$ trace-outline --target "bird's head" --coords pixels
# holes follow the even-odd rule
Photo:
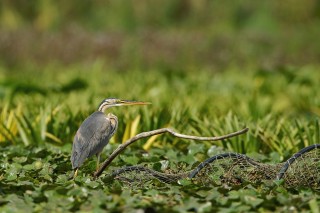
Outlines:
[[[125,100],[114,98],[106,98],[108,99],[104,99],[100,104],[98,110],[103,112],[108,108],[115,106],[121,106],[138,105],[144,105],[151,104],[150,102],[134,101],[129,100]]]

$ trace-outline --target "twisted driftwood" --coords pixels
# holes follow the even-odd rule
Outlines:
[[[180,134],[169,128],[161,128],[163,129],[159,129],[140,133],[133,137],[129,139],[123,144],[119,145],[119,146],[109,157],[109,158],[104,161],[98,170],[94,173],[94,177],[99,177],[102,173],[121,152],[128,146],[138,140],[155,135],[166,133],[169,133],[176,137],[186,139],[196,140],[203,141],[215,141],[227,139],[236,136],[246,133],[249,129],[250,128],[245,128],[236,132],[231,133],[226,135],[214,137],[201,137],[189,135]]]

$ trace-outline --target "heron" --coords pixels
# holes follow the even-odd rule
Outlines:
[[[105,110],[111,107],[118,106],[143,105],[150,104],[149,102],[135,101],[125,100],[114,98],[107,98],[102,101],[99,106],[97,111],[93,113],[83,121],[76,133],[74,137],[72,151],[70,160],[71,160],[73,172],[73,179],[77,176],[79,167],[80,168],[87,158],[89,158],[96,154],[97,158],[97,162],[96,169],[98,170],[100,162],[100,156],[103,149],[108,143],[110,139],[115,133],[117,129],[118,125],[118,118],[114,115],[110,113],[105,114]]]

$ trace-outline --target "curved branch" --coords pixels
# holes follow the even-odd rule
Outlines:
[[[149,137],[155,135],[166,133],[170,133],[174,136],[185,139],[199,140],[202,141],[214,141],[221,140],[233,137],[239,135],[243,134],[249,130],[249,128],[245,128],[239,131],[228,134],[223,136],[211,137],[201,137],[189,135],[186,135],[178,133],[169,128],[161,128],[163,129],[159,129],[140,133],[133,137],[129,139],[124,143],[118,146],[118,147],[109,157],[109,158],[104,161],[98,170],[94,173],[94,177],[99,177],[102,173],[110,164],[115,158],[118,155],[128,146],[134,142],[143,138]]]

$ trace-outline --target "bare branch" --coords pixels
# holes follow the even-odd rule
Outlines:
[[[110,155],[108,159],[105,160],[98,170],[94,173],[94,177],[99,177],[106,168],[107,168],[117,155],[118,155],[128,146],[134,142],[143,138],[149,137],[155,135],[166,133],[170,133],[174,136],[185,139],[199,140],[202,141],[214,141],[221,140],[233,137],[239,135],[243,134],[249,130],[249,128],[245,128],[239,131],[228,134],[223,136],[211,137],[201,137],[189,135],[186,135],[175,132],[172,129],[168,128],[161,128],[163,129],[159,129],[140,133],[133,137],[129,139],[123,144],[119,145],[119,147]]]

